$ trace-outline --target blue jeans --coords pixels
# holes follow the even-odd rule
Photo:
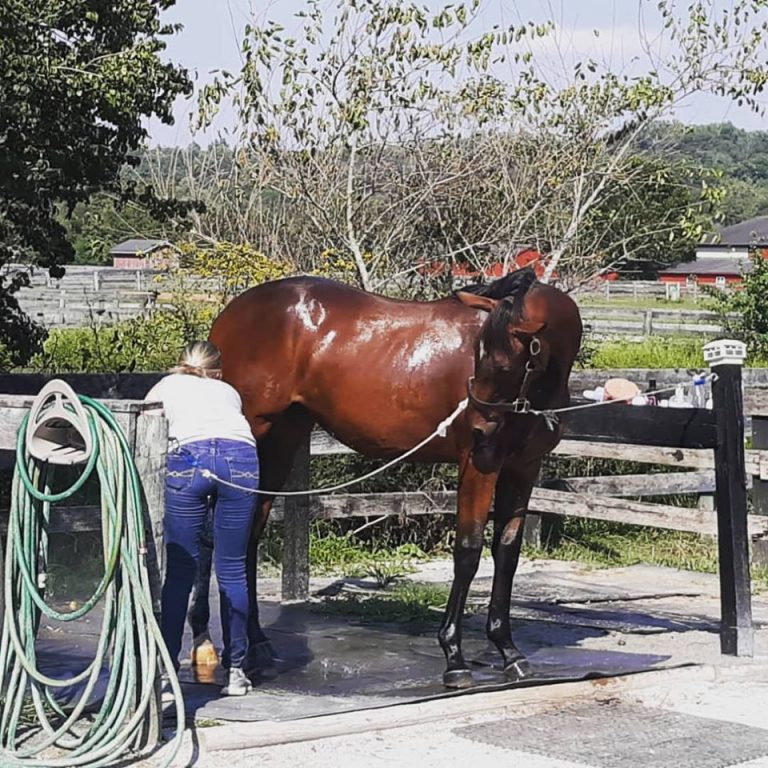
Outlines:
[[[162,633],[172,659],[177,663],[180,652],[187,608],[200,557],[200,546],[209,505],[214,509],[214,565],[219,586],[221,619],[224,647],[222,662],[225,667],[241,667],[246,655],[249,602],[246,578],[246,557],[257,494],[233,488],[203,476],[201,469],[207,469],[222,479],[252,490],[258,489],[259,469],[256,448],[246,442],[221,439],[212,439],[186,444],[168,455],[167,465],[164,526],[166,555],[166,574],[162,594]]]

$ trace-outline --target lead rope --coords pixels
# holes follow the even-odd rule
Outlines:
[[[451,415],[441,422],[431,434],[411,449],[376,469],[357,478],[333,486],[303,491],[270,491],[245,487],[223,479],[206,468],[201,468],[200,472],[203,477],[212,479],[226,486],[249,493],[268,496],[306,496],[323,495],[355,485],[379,474],[402,462],[425,446],[436,437],[445,437],[448,428],[466,408],[470,398],[465,398],[458,405]],[[555,409],[538,410],[530,408],[518,412],[542,417],[548,429],[553,432],[559,423],[559,414],[595,407],[625,403],[625,400],[606,400]],[[675,391],[680,384],[642,393],[645,396],[654,396]],[[717,378],[716,374],[710,373],[697,383],[705,383],[713,381]]]
[[[448,429],[468,405],[468,399],[464,398],[447,418],[441,422],[429,436],[403,454],[391,460],[384,465],[360,477],[336,485],[323,488],[304,491],[268,491],[249,488],[224,480],[206,468],[200,470],[202,477],[213,479],[226,486],[251,493],[270,496],[302,496],[321,495],[342,489],[361,482],[377,475],[405,460],[425,446],[436,437],[445,437]]]
[[[558,414],[602,406],[611,405],[622,403],[626,404],[626,400],[607,400],[587,403],[555,409],[538,410],[529,408],[527,412],[533,415],[544,417],[548,429],[553,430],[559,423],[559,419]],[[641,393],[641,396],[654,396],[674,392],[680,384]],[[717,380],[717,373],[711,373],[704,376],[698,377],[694,382],[696,387]]]

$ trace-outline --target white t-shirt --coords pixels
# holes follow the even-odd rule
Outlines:
[[[145,402],[162,402],[164,412],[169,424],[169,439],[181,444],[210,439],[228,439],[247,442],[255,446],[255,441],[242,410],[242,402],[239,394],[232,386],[218,379],[204,378],[187,374],[171,374],[160,381],[151,389],[145,398]]]

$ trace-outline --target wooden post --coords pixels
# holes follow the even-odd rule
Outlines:
[[[746,347],[741,341],[719,340],[704,346],[704,358],[716,375],[713,385],[713,403],[717,421],[718,441],[715,449],[716,497],[721,603],[721,650],[725,655],[752,656],[754,647],[749,560],[749,536],[747,524],[747,502],[742,391],[742,367],[746,354]]]
[[[4,625],[5,601],[5,591],[4,587],[5,581],[4,552],[5,546],[5,539],[0,535],[0,637],[2,636]]]
[[[282,566],[282,602],[305,601],[309,595],[309,550],[310,528],[310,501],[308,496],[285,497],[283,524],[284,536]],[[308,438],[297,451],[292,468],[285,485],[285,490],[307,490],[310,486],[310,443]]]
[[[523,546],[530,547],[537,549],[541,549],[544,544],[542,540],[542,522],[541,515],[529,512],[525,515],[523,534]]]
[[[653,329],[653,310],[646,310],[644,314],[644,319],[643,334],[646,336],[651,336]]]
[[[93,286],[94,292],[99,292],[100,288],[100,274],[99,270],[94,270],[92,274],[93,276]]]
[[[142,412],[140,405],[131,416],[127,438],[131,447],[142,490],[147,551],[147,566],[152,600],[156,621],[160,624],[160,604],[164,565],[163,520],[164,516],[166,459],[168,439],[168,421],[159,415]],[[141,741],[141,747],[153,746],[162,742],[162,706],[159,672],[155,681],[155,688],[146,718]]]
[[[155,611],[159,616],[161,588],[164,570],[164,544],[163,531],[165,492],[165,477],[168,436],[168,422],[163,416],[140,412],[136,420],[134,454],[135,464],[141,480],[145,509],[145,529],[147,533],[147,563]]]
[[[768,480],[762,480],[758,477],[753,477],[752,498],[754,515],[768,515]],[[752,444],[754,449],[768,449],[768,414],[752,414]],[[768,566],[768,539],[758,539],[753,542],[752,555],[752,561],[755,565]]]

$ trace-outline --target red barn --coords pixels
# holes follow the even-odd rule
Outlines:
[[[693,282],[724,287],[729,284],[740,284],[744,275],[752,271],[751,253],[757,251],[764,259],[768,254],[768,216],[760,216],[732,226],[721,228],[717,234],[707,236],[697,248],[695,260],[659,270],[659,281],[664,282],[680,283]]]
[[[543,276],[546,266],[546,258],[534,248],[523,248],[507,263],[500,261],[493,262],[487,267],[481,270],[474,269],[466,264],[457,264],[452,267],[452,274],[455,280],[466,282],[482,276],[486,279],[491,280],[499,278],[510,271],[531,266],[539,278]]]

